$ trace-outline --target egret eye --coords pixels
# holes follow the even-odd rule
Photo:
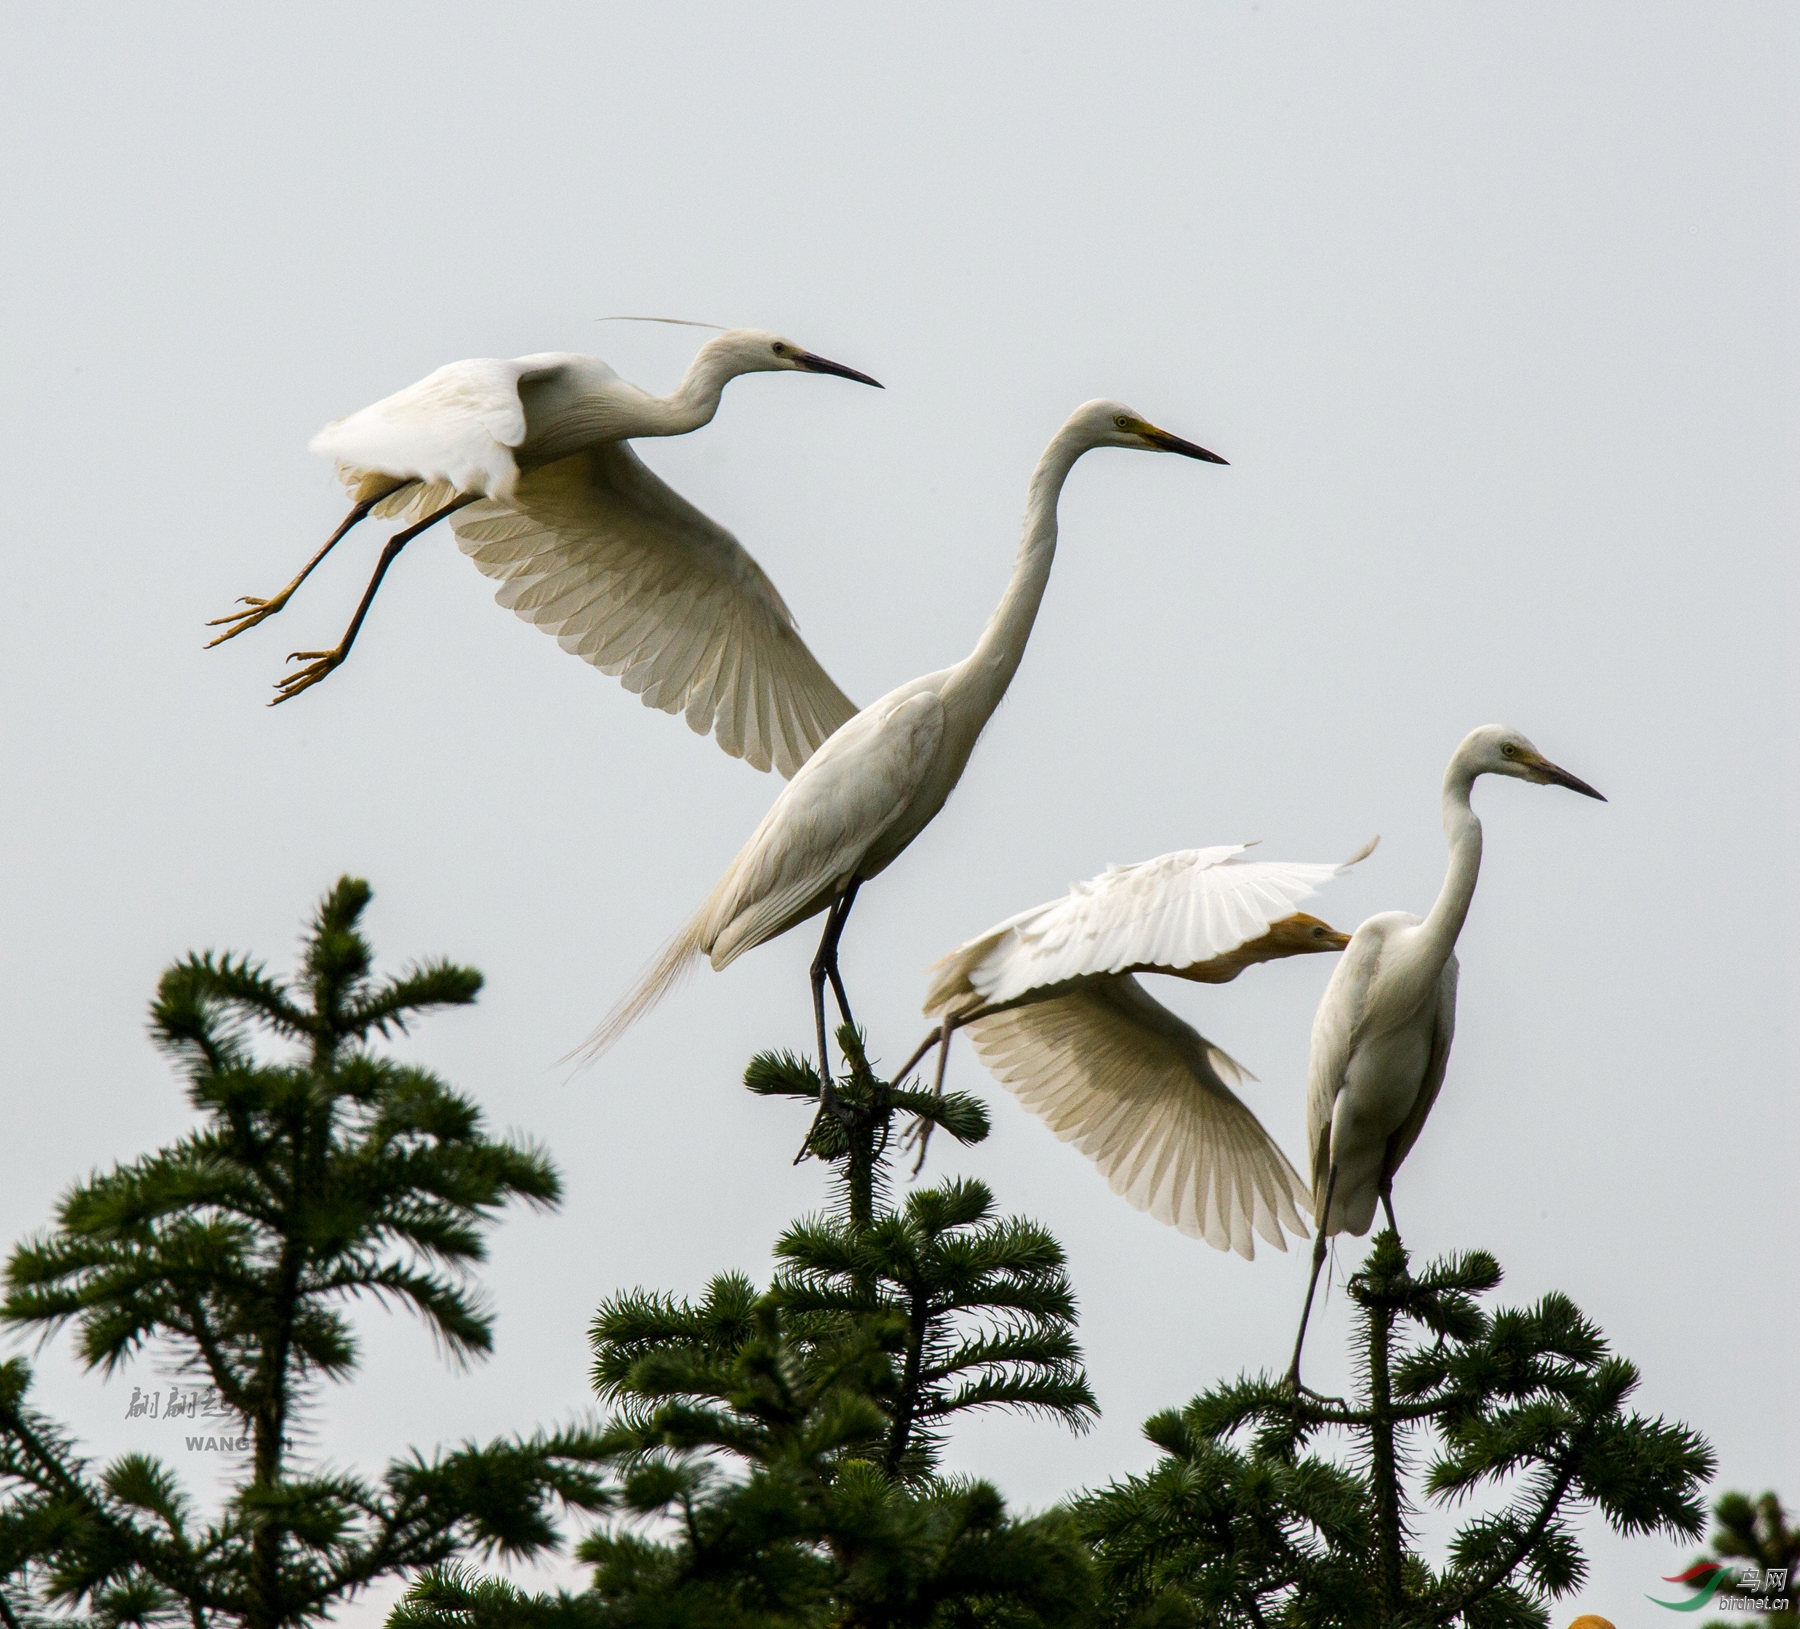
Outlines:
[[[787,357],[790,353],[790,347],[782,342],[775,342],[772,346],[773,354],[779,357]]]
[[[1128,415],[1122,413],[1114,416],[1114,422],[1117,427],[1122,430],[1127,430],[1131,428],[1131,421]]]
[[[1512,743],[1507,743],[1502,746],[1502,751],[1503,755],[1509,758],[1515,757],[1517,753],[1516,747]]]

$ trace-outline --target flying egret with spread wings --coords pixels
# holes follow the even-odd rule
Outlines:
[[[478,568],[501,583],[497,599],[660,709],[684,713],[696,732],[712,731],[723,750],[788,777],[855,709],[803,644],[780,593],[736,538],[677,494],[646,467],[627,444],[633,438],[684,434],[711,422],[728,381],[751,371],[828,373],[874,386],[877,381],[759,329],[721,332],[701,349],[674,394],[658,398],[628,383],[598,358],[562,353],[457,362],[319,432],[311,449],[333,459],[355,502],[345,520],[290,584],[269,599],[245,598],[212,644],[230,639],[281,611],[310,573],[354,526],[371,515],[409,522],[389,539],[346,633],[333,650],[295,652],[307,665],[278,683],[276,702],[292,699],[344,663],[392,560],[412,539],[445,518]]]
[[[1593,787],[1547,760],[1522,734],[1506,726],[1488,725],[1471,732],[1452,755],[1441,787],[1442,818],[1450,852],[1445,882],[1427,917],[1395,911],[1372,916],[1357,928],[1321,999],[1312,1030],[1307,1109],[1315,1245],[1312,1272],[1289,1378],[1296,1389],[1306,1324],[1329,1236],[1342,1232],[1366,1235],[1379,1202],[1397,1235],[1391,1196],[1392,1178],[1417,1139],[1444,1080],[1454,1028],[1458,967],[1454,949],[1475,892],[1482,854],[1482,825],[1470,806],[1472,783],[1486,773],[1566,788],[1605,802]]]
[[[592,1036],[583,1052],[595,1058],[663,996],[694,961],[705,955],[715,970],[822,911],[827,921],[810,974],[825,1107],[836,1110],[824,1021],[823,986],[828,979],[845,1022],[853,1021],[837,965],[837,947],[859,887],[891,863],[941,810],[1019,666],[1048,580],[1056,548],[1058,496],[1075,461],[1094,448],[1110,446],[1175,453],[1221,465],[1226,460],[1157,428],[1118,402],[1097,399],[1078,408],[1051,439],[1031,478],[1023,532],[1010,582],[971,654],[953,666],[903,684],[851,718],[801,767],[698,910]]]
[[[936,1086],[941,1093],[951,1035],[962,1027],[988,1069],[1061,1139],[1075,1144],[1129,1203],[1192,1237],[1252,1259],[1255,1233],[1285,1252],[1283,1225],[1300,1237],[1306,1230],[1296,1206],[1309,1203],[1306,1186],[1256,1117],[1232,1090],[1248,1072],[1150,995],[1135,975],[1156,972],[1208,984],[1227,983],[1258,962],[1343,949],[1350,937],[1294,907],[1365,857],[1373,842],[1340,866],[1244,859],[1249,844],[1187,850],[1109,869],[1055,901],[1022,912],[962,945],[935,964],[923,1010],[939,1024],[895,1078],[901,1078],[934,1044],[940,1047]]]

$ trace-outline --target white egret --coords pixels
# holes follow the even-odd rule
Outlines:
[[[1312,1272],[1289,1378],[1297,1389],[1305,1328],[1329,1236],[1342,1232],[1366,1235],[1379,1201],[1397,1235],[1391,1196],[1392,1177],[1416,1141],[1444,1080],[1454,1028],[1458,965],[1454,950],[1476,888],[1482,853],[1482,827],[1469,802],[1474,780],[1486,773],[1563,787],[1605,802],[1597,790],[1547,760],[1522,734],[1508,727],[1490,724],[1468,734],[1451,758],[1441,788],[1442,821],[1451,852],[1445,882],[1427,917],[1392,911],[1371,917],[1357,928],[1317,1008],[1312,1033],[1307,1110],[1315,1236]]]
[[[1156,428],[1121,403],[1097,399],[1078,408],[1052,438],[1031,477],[1022,538],[1009,584],[971,654],[956,665],[904,683],[850,719],[801,767],[693,917],[675,935],[635,988],[619,1002],[582,1050],[595,1058],[666,993],[694,960],[704,955],[720,971],[742,954],[823,911],[828,918],[810,973],[825,1106],[836,1109],[824,1022],[823,986],[829,978],[843,1019],[852,1021],[837,964],[837,946],[859,887],[890,864],[941,810],[1020,663],[1049,577],[1056,547],[1058,497],[1074,462],[1091,449],[1109,446],[1174,453],[1222,465],[1225,459]]]
[[[764,371],[824,372],[875,386],[877,381],[762,330],[724,331],[702,347],[674,394],[658,398],[628,383],[597,357],[561,353],[456,362],[319,432],[310,448],[333,459],[355,502],[346,519],[290,584],[269,599],[245,598],[212,644],[219,644],[278,613],[332,548],[363,518],[397,516],[412,522],[389,539],[345,636],[333,650],[294,652],[309,664],[278,683],[276,702],[291,699],[342,665],[392,560],[414,537],[448,516],[462,546],[484,573],[501,581],[498,600],[666,712],[683,711],[696,732],[711,729],[726,752],[787,775],[856,710],[806,649],[776,588],[741,544],[650,472],[626,443],[633,438],[685,434],[712,420],[727,382],[741,374]]]
[[[939,1023],[905,1068],[938,1044],[937,1087],[941,1093],[951,1034],[965,1027],[983,1064],[1061,1139],[1075,1144],[1129,1203],[1186,1234],[1253,1259],[1253,1231],[1285,1252],[1283,1225],[1300,1237],[1306,1230],[1295,1205],[1308,1203],[1308,1189],[1251,1110],[1230,1089],[1247,1071],[1151,996],[1134,975],[1157,972],[1208,984],[1228,983],[1250,965],[1288,956],[1342,950],[1350,938],[1294,906],[1372,851],[1373,842],[1342,865],[1244,860],[1247,845],[1202,848],[1114,867],[1059,899],[1015,915],[936,962],[923,1010]]]

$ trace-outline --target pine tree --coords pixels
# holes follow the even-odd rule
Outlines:
[[[778,1272],[768,1292],[738,1274],[716,1277],[698,1302],[638,1291],[608,1300],[593,1320],[594,1386],[614,1413],[605,1437],[619,1522],[587,1538],[577,1552],[596,1569],[589,1591],[530,1596],[499,1581],[445,1568],[421,1580],[394,1619],[395,1629],[489,1629],[658,1625],[660,1629],[774,1629],[775,1625],[911,1626],[992,1625],[995,1629],[1086,1622],[1093,1605],[1087,1554],[1066,1513],[1015,1520],[991,1485],[938,1476],[935,1455],[952,1420],[974,1408],[1022,1408],[1084,1428],[1095,1408],[1073,1337],[1074,1301],[1057,1243],[1034,1223],[995,1219],[991,1194],[978,1182],[951,1182],[890,1203],[887,1160],[894,1118],[905,1113],[970,1143],[986,1135],[986,1116],[972,1099],[899,1089],[873,1076],[854,1031],[844,1030],[843,1116],[816,1119],[807,1147],[833,1168],[834,1205],[793,1226],[777,1244]],[[818,1076],[793,1057],[761,1055],[746,1073],[750,1090],[818,1106]]]
[[[219,1623],[266,1629],[315,1621],[379,1577],[445,1562],[474,1546],[530,1555],[556,1543],[553,1501],[591,1510],[603,1504],[590,1433],[564,1432],[392,1462],[379,1482],[296,1464],[295,1421],[323,1384],[347,1381],[359,1359],[344,1303],[363,1295],[414,1312],[455,1360],[478,1359],[492,1348],[491,1322],[468,1282],[498,1210],[517,1199],[545,1209],[559,1202],[560,1180],[543,1152],[486,1135],[478,1109],[432,1074],[371,1049],[430,1009],[474,1001],[480,974],[439,960],[378,980],[359,924],[371,890],[346,877],[328,894],[306,933],[299,976],[290,986],[241,956],[193,955],[164,974],[151,1013],[153,1038],[183,1071],[201,1125],[167,1149],[76,1185],[60,1202],[54,1227],[17,1248],[7,1263],[0,1319],[46,1335],[72,1323],[81,1362],[108,1375],[143,1357],[172,1361],[241,1430],[247,1456],[222,1512],[204,1519],[165,1464],[134,1453],[96,1471],[65,1432],[29,1405],[26,1363],[0,1365],[0,1607],[9,1624],[39,1606],[85,1607],[101,1625],[180,1618],[196,1629]],[[266,1037],[293,1049],[282,1062],[263,1062],[256,1043]]]
[[[1621,1533],[1697,1534],[1704,1515],[1698,1491],[1713,1472],[1712,1451],[1690,1429],[1625,1411],[1638,1374],[1564,1296],[1548,1295],[1534,1307],[1486,1313],[1476,1299],[1499,1285],[1500,1267],[1480,1251],[1435,1264],[1415,1278],[1397,1237],[1383,1232],[1348,1287],[1356,1313],[1361,1392],[1354,1404],[1312,1397],[1264,1375],[1217,1387],[1147,1427],[1166,1457],[1154,1470],[1088,1496],[1075,1507],[1098,1564],[1108,1624],[1419,1626],[1501,1629],[1549,1623],[1548,1605],[1578,1586],[1587,1570],[1569,1520],[1580,1508],[1595,1508]],[[1423,1495],[1443,1503],[1463,1502],[1486,1484],[1510,1490],[1498,1508],[1477,1514],[1456,1532],[1445,1567],[1435,1570],[1411,1545],[1408,1470],[1424,1454]],[[1325,1432],[1349,1441],[1349,1464],[1306,1450]]]
[[[1755,1501],[1742,1492],[1727,1492],[1714,1505],[1715,1529],[1711,1540],[1713,1557],[1737,1565],[1733,1592],[1743,1598],[1800,1600],[1800,1529],[1790,1525],[1778,1495],[1768,1491]],[[1739,1627],[1754,1622],[1766,1629],[1795,1629],[1800,1623],[1800,1610],[1790,1605],[1789,1610],[1765,1613],[1755,1618],[1742,1614],[1708,1625],[1706,1629],[1724,1629],[1728,1620]],[[1757,1586],[1747,1588],[1743,1578],[1746,1565],[1756,1571]],[[1783,1580],[1779,1587],[1770,1586],[1766,1576],[1774,1568]]]

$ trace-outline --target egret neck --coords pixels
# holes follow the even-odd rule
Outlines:
[[[1066,424],[1042,454],[1031,478],[1021,540],[1008,586],[971,654],[956,666],[941,692],[950,728],[971,730],[971,742],[998,707],[1022,659],[1051,572],[1058,535],[1057,510],[1061,489],[1074,463],[1093,443]]]
[[[725,386],[744,369],[730,342],[730,336],[721,336],[701,348],[675,391],[667,397],[649,399],[655,410],[655,428],[647,433],[666,435],[684,434],[708,424],[715,415]]]
[[[1434,980],[1452,952],[1468,913],[1479,875],[1483,842],[1481,822],[1471,808],[1471,788],[1478,772],[1458,751],[1446,771],[1442,789],[1442,821],[1451,854],[1446,876],[1438,897],[1419,929],[1418,945]]]

